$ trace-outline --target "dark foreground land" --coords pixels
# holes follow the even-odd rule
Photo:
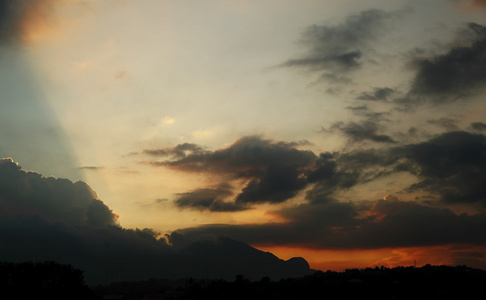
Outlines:
[[[68,265],[62,265],[52,262],[42,263],[0,263],[0,295],[12,295],[16,299],[37,299],[41,298],[52,299],[455,299],[484,299],[486,295],[486,271],[460,266],[455,267],[427,265],[419,268],[411,267],[351,269],[342,272],[326,271],[328,272],[317,271],[313,275],[297,278],[288,278],[275,281],[268,277],[255,281],[251,281],[238,274],[233,281],[200,279],[191,278],[176,280],[152,279],[144,281],[114,283],[89,287],[84,284],[82,272]]]

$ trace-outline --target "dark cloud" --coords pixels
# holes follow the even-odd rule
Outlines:
[[[353,106],[349,106],[345,108],[349,110],[354,114],[357,116],[364,117],[370,122],[376,122],[382,120],[388,120],[384,117],[390,113],[386,112],[376,112],[369,108],[367,104],[363,104],[361,105]]]
[[[366,140],[379,143],[395,143],[396,141],[391,137],[387,135],[378,134],[379,129],[378,123],[373,121],[368,120],[357,123],[352,121],[347,123],[341,122],[337,122],[332,125],[330,129],[332,131],[337,130],[342,133],[346,135],[352,142],[361,142]]]
[[[486,228],[486,215],[480,212],[473,214],[458,214],[445,207],[450,204],[460,203],[473,205],[486,203],[483,191],[486,181],[486,139],[484,135],[460,131],[441,133],[421,143],[400,145],[396,142],[387,148],[367,149],[358,148],[346,152],[322,153],[311,160],[311,164],[304,167],[299,177],[294,174],[288,177],[303,179],[303,184],[289,190],[306,191],[303,203],[271,211],[282,222],[276,223],[233,225],[215,224],[177,230],[168,240],[179,238],[180,245],[205,237],[225,235],[254,245],[310,247],[318,249],[372,249],[396,247],[412,247],[459,244],[485,245],[486,239],[482,233]],[[401,193],[415,192],[427,199],[424,203],[400,200],[396,197],[389,195],[382,200],[346,202],[339,198],[342,192],[359,185],[381,179],[400,172],[406,172],[416,177],[416,183],[404,187]],[[234,155],[243,155],[244,151],[236,152],[233,145],[221,151],[230,151]],[[270,183],[267,197],[278,195]],[[266,144],[260,139],[251,139],[255,144]],[[266,141],[267,148],[280,143]],[[279,177],[268,172],[269,178]],[[285,169],[274,173],[285,174]],[[261,174],[256,171],[244,174]],[[259,189],[257,195],[265,195]],[[228,152],[223,157],[230,156]],[[433,206],[439,204],[441,208]]]
[[[403,145],[382,149],[359,149],[343,153],[337,153],[333,155],[333,169],[338,171],[323,173],[350,179],[350,187],[361,183],[365,183],[398,172],[407,172],[417,177],[417,182],[409,187],[406,191],[423,191],[445,203],[479,203],[486,206],[486,198],[482,192],[486,182],[486,136],[479,134],[475,134],[464,131],[453,131],[441,134],[421,143]],[[309,193],[324,189],[325,185],[316,185]]]
[[[248,177],[263,174],[269,164],[279,163],[304,167],[312,163],[316,156],[312,152],[295,149],[300,143],[276,142],[256,136],[249,136],[241,138],[236,141],[229,147],[214,151],[190,153],[190,154],[181,159],[170,160],[159,162],[154,162],[154,164],[189,172],[197,171],[226,174],[233,174],[237,177]]]
[[[458,45],[452,47],[447,53],[428,58],[419,58],[414,61],[417,72],[414,79],[408,96],[398,101],[398,103],[405,104],[419,104],[424,102],[441,103],[454,101],[465,98],[483,88],[486,81],[486,69],[483,67],[486,63],[486,27],[475,23],[469,23],[462,34],[468,40]]]
[[[265,172],[261,177],[252,179],[237,197],[236,200],[237,203],[264,203],[262,202],[276,203],[283,202],[295,196],[299,191],[305,187],[307,183],[305,179],[301,176],[302,172],[296,165],[287,165],[281,162],[268,165],[268,166]]]
[[[439,209],[418,204],[419,203],[394,200],[367,201],[359,205],[334,201],[317,204],[303,204],[276,212],[287,219],[286,223],[253,224],[247,225],[207,225],[195,228],[186,228],[175,232],[190,240],[209,235],[227,235],[254,245],[281,245],[307,247],[319,249],[373,249],[382,248],[442,245],[458,243],[484,244],[486,239],[481,233],[486,227],[486,216],[482,214],[476,215],[457,215],[446,209]]]
[[[338,129],[357,141],[367,140],[393,145],[388,148],[357,149],[346,152],[322,153],[318,156],[309,151],[297,150],[292,143],[276,142],[255,137],[242,138],[227,148],[201,154],[191,154],[179,160],[165,161],[157,164],[189,172],[210,172],[222,176],[222,182],[232,180],[245,182],[246,186],[234,196],[231,187],[223,185],[196,189],[192,191],[178,194],[175,203],[178,207],[214,211],[235,211],[247,209],[257,203],[280,203],[292,198],[307,188],[305,199],[310,203],[326,203],[336,200],[336,195],[341,191],[400,172],[407,172],[416,177],[418,181],[405,189],[404,192],[420,191],[428,194],[445,203],[477,203],[486,204],[486,199],[482,194],[482,187],[486,185],[486,136],[479,134],[474,134],[463,131],[453,131],[438,135],[427,141],[415,144],[398,145],[391,137],[376,134],[376,124],[361,123],[354,126],[335,125],[333,130]],[[442,119],[436,122],[449,124],[450,120]]]
[[[462,131],[456,131],[443,134],[423,143],[406,146],[400,149],[404,155],[419,166],[420,170],[418,174],[420,181],[412,186],[410,190],[424,190],[439,196],[441,200],[448,202],[471,203],[476,202],[486,205],[486,197],[483,192],[486,185],[486,136],[479,134],[474,134]]]
[[[115,225],[117,216],[112,213],[110,209],[100,202],[95,192],[85,182],[79,181],[73,183],[66,179],[57,179],[53,177],[46,178],[37,173],[25,171],[10,158],[0,159],[0,192],[2,200],[2,205],[0,209],[3,213],[12,214],[27,214],[34,211],[42,213],[43,217],[51,221],[59,221],[80,224],[103,226]]]
[[[321,79],[329,79],[341,78],[340,81],[349,81],[348,75],[359,68],[363,65],[363,57],[369,52],[372,43],[376,40],[385,32],[390,20],[396,17],[399,13],[390,13],[375,9],[371,9],[348,17],[344,23],[335,26],[321,25],[314,25],[307,28],[302,35],[302,44],[308,47],[308,52],[299,58],[289,60],[282,65],[288,67],[297,67],[312,71],[316,71],[321,73]]]
[[[183,143],[171,148],[144,150],[143,153],[155,156],[169,157],[173,159],[181,159],[185,157],[190,154],[204,154],[206,151],[201,147],[195,144],[187,143]]]
[[[155,252],[166,252],[171,249],[163,241],[157,241],[155,233],[145,230],[125,230],[117,225],[117,215],[97,197],[95,192],[83,181],[72,182],[66,179],[46,178],[35,172],[27,172],[10,159],[0,159],[0,242],[2,246],[0,253],[3,260],[13,261],[53,260],[79,266],[86,270],[89,280],[100,280],[98,273],[115,267],[132,255],[154,257]],[[128,268],[134,267],[127,263]]]
[[[486,131],[486,124],[481,122],[475,122],[471,123],[471,126],[474,130],[483,132]]]
[[[306,192],[306,199],[311,203],[327,203],[334,200],[333,198],[335,193],[341,190],[350,188],[360,182],[360,172],[357,172],[356,169],[349,169],[341,167],[339,162],[340,158],[338,153],[328,153],[321,153],[318,160],[316,162],[315,167],[306,174],[307,179],[310,184],[313,184],[312,188]]]
[[[358,100],[375,101],[385,101],[385,102],[389,100],[391,96],[397,93],[398,92],[394,89],[386,87],[382,87],[384,88],[375,88],[370,92],[363,92],[355,98]]]
[[[177,194],[177,199],[174,201],[175,205],[181,208],[190,208],[198,210],[208,210],[214,212],[218,212],[239,211],[247,209],[247,207],[243,205],[232,202],[224,201],[233,195],[231,187],[223,184],[215,188],[207,188],[197,189],[189,192]]]
[[[308,200],[312,202],[320,202],[335,198],[335,192],[400,172],[406,172],[417,177],[417,182],[408,187],[404,192],[421,191],[444,203],[479,203],[486,206],[486,198],[482,192],[486,182],[486,136],[462,131],[454,131],[441,134],[421,143],[394,146],[389,148],[373,149],[358,149],[342,153],[322,154],[316,162],[315,167],[307,173],[307,181],[314,184],[307,192]]]
[[[154,165],[167,167],[186,172],[206,172],[224,176],[226,180],[241,180],[246,181],[246,185],[236,197],[235,201],[239,205],[232,207],[235,209],[245,203],[279,203],[291,198],[307,184],[302,177],[303,172],[312,166],[316,158],[315,154],[310,151],[300,150],[295,148],[303,143],[276,142],[256,136],[250,136],[239,139],[229,147],[211,152],[196,151],[184,156],[180,156],[173,160],[149,162]],[[204,189],[196,193],[192,193],[183,196],[196,196]],[[228,203],[217,201],[218,205],[229,205]],[[211,202],[206,198],[205,203]],[[217,193],[219,197],[224,195]],[[162,150],[166,156],[165,149]]]
[[[74,182],[64,179],[46,178],[37,173],[24,171],[10,159],[1,159],[0,164],[0,254],[3,261],[17,262],[28,261],[53,261],[72,265],[84,271],[85,279],[90,285],[108,281],[143,280],[150,278],[162,278],[177,279],[191,276],[196,278],[209,276],[227,279],[233,279],[235,275],[242,273],[253,280],[268,276],[278,279],[283,277],[307,275],[311,271],[303,258],[300,265],[279,259],[272,254],[257,250],[244,243],[221,237],[213,241],[199,240],[180,247],[167,244],[167,240],[151,229],[124,229],[116,223],[116,216],[101,200],[97,199],[93,190],[84,182]],[[176,235],[172,235],[171,242],[177,243]],[[111,274],[109,279],[105,274]]]
[[[106,168],[103,166],[83,166],[78,168],[81,170],[87,170],[96,171],[101,170]]]

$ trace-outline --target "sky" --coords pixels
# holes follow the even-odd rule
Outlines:
[[[228,236],[285,259],[302,255],[314,269],[337,270],[354,267],[438,264],[461,264],[486,269],[486,192],[486,1],[449,0],[411,1],[400,0],[252,1],[220,0],[202,1],[108,0],[11,0],[0,3],[0,134],[1,176],[29,179],[5,181],[0,213],[4,216],[34,214],[66,224],[116,225],[128,231],[149,228],[151,234],[181,246],[210,236]],[[25,191],[36,201],[26,200]]]

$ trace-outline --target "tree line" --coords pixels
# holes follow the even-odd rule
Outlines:
[[[172,291],[179,291],[171,294],[171,299],[250,299],[254,300],[261,299],[361,299],[365,298],[384,299],[471,299],[486,295],[486,271],[470,268],[466,266],[438,266],[426,265],[420,268],[412,267],[398,267],[392,268],[380,267],[360,269],[349,269],[341,272],[331,271],[317,271],[312,275],[296,278],[288,278],[274,281],[269,277],[264,277],[256,281],[251,281],[242,274],[236,275],[234,281],[229,281],[218,279],[200,279],[188,278],[184,280],[175,281],[151,279],[146,281],[132,282],[121,282],[96,287],[95,291],[97,295],[122,294],[129,299],[141,299],[148,294],[159,295],[161,299],[170,299],[163,296]]]
[[[37,298],[54,299],[95,299],[94,293],[85,285],[83,271],[75,268],[70,265],[62,264],[52,261],[45,261],[43,262],[23,262],[19,263],[7,262],[0,262],[0,298],[6,295],[19,299]]]
[[[302,277],[273,280],[269,277],[264,277],[259,280],[251,281],[242,274],[237,274],[233,280],[184,278],[177,280],[159,279],[131,282],[120,282],[89,287],[84,282],[83,271],[71,266],[50,261],[25,263],[0,262],[0,298],[6,295],[21,299],[35,298],[58,299],[101,299],[108,295],[123,295],[122,299],[142,299],[150,295],[159,299],[270,299],[356,299],[370,297],[374,299],[469,299],[486,296],[486,271],[462,266],[438,266],[426,265],[422,267],[398,267],[392,268],[380,267],[360,269],[349,269],[341,272],[331,271],[317,271],[311,275]]]

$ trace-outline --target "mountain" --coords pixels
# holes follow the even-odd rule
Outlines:
[[[300,257],[290,259],[287,261],[280,259],[271,253],[258,250],[243,242],[226,237],[221,236],[215,240],[207,240],[194,242],[182,250],[178,256],[183,260],[178,263],[189,268],[193,266],[192,272],[199,278],[219,278],[229,280],[234,279],[236,275],[242,275],[251,280],[257,280],[267,276],[273,279],[278,279],[292,277],[299,277],[311,274],[315,271],[311,270],[306,260]]]

